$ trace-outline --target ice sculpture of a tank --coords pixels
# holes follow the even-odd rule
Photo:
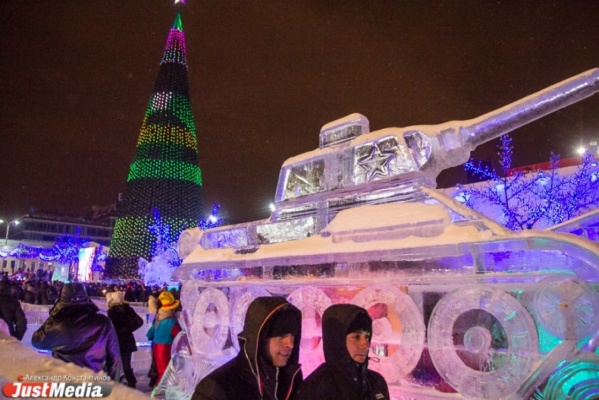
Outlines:
[[[321,315],[330,304],[351,302],[366,308],[374,320],[370,367],[384,375],[394,399],[525,399],[591,398],[599,392],[599,360],[595,352],[599,338],[599,245],[571,234],[543,231],[514,233],[434,190],[436,177],[441,170],[464,163],[476,146],[587,97],[599,91],[599,69],[593,69],[516,102],[472,120],[370,131],[368,119],[357,113],[325,125],[320,132],[320,148],[288,159],[282,166],[275,197],[275,208],[269,219],[202,231],[194,229],[183,232],[179,240],[179,253],[184,260],[173,276],[182,282],[183,321],[186,331],[175,342],[173,360],[162,387],[170,389],[173,397],[189,395],[200,378],[235,355],[238,350],[237,338],[249,303],[257,296],[283,296],[302,310],[303,324],[300,359],[305,377],[322,362]]]

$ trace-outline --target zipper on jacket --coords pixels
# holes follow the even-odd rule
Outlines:
[[[285,400],[288,400],[290,396],[293,389],[295,378],[298,373],[301,369],[301,364],[299,364],[299,365],[295,372],[292,376],[291,381]]]
[[[276,367],[275,382],[274,395],[274,399],[277,400],[278,400],[277,394],[278,390],[278,383],[279,367]]]

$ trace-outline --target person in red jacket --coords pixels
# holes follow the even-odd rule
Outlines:
[[[146,335],[148,339],[152,341],[152,356],[156,366],[157,374],[156,379],[152,378],[150,386],[154,386],[159,383],[171,359],[171,348],[174,340],[178,333],[182,330],[180,325],[177,320],[176,310],[181,302],[175,299],[172,293],[165,291],[159,295],[159,300],[162,305],[158,311],[152,325]]]

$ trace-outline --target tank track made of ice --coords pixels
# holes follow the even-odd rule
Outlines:
[[[599,246],[588,239],[556,231],[529,231],[514,233],[433,189],[434,181],[440,170],[465,162],[474,147],[597,92],[599,72],[595,68],[493,112],[468,121],[369,132],[368,121],[358,113],[322,127],[319,149],[291,158],[283,164],[275,197],[275,209],[269,219],[203,231],[196,228],[183,232],[178,242],[183,264],[172,275],[182,283],[182,322],[186,330],[176,339],[172,361],[165,379],[175,394],[189,395],[200,378],[235,355],[239,348],[236,337],[241,330],[248,305],[256,296],[283,296],[303,311],[300,360],[305,377],[322,362],[321,315],[330,304],[351,302],[367,309],[374,320],[370,367],[385,376],[394,399],[515,399],[591,398],[599,385],[599,363],[596,351],[599,338]]]

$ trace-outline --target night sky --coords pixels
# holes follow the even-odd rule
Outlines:
[[[188,1],[181,11],[188,52],[190,90],[199,144],[199,157],[204,181],[203,196],[206,213],[215,202],[221,205],[221,215],[238,222],[268,217],[268,204],[273,200],[280,166],[289,157],[318,148],[318,134],[322,125],[357,111],[370,119],[371,130],[473,118],[599,65],[599,1],[583,0],[553,1],[321,1]],[[178,9],[170,0],[1,0],[0,13],[0,218],[12,219],[35,208],[82,214],[88,206],[112,204],[124,189],[129,166],[133,160],[139,131],[155,82],[166,39]],[[548,161],[551,150],[564,158],[574,156],[576,147],[599,137],[599,94],[513,132],[514,166]],[[438,179],[438,187],[449,187],[464,179],[463,167],[445,171]],[[472,155],[478,160],[497,161],[497,140],[479,147]]]

